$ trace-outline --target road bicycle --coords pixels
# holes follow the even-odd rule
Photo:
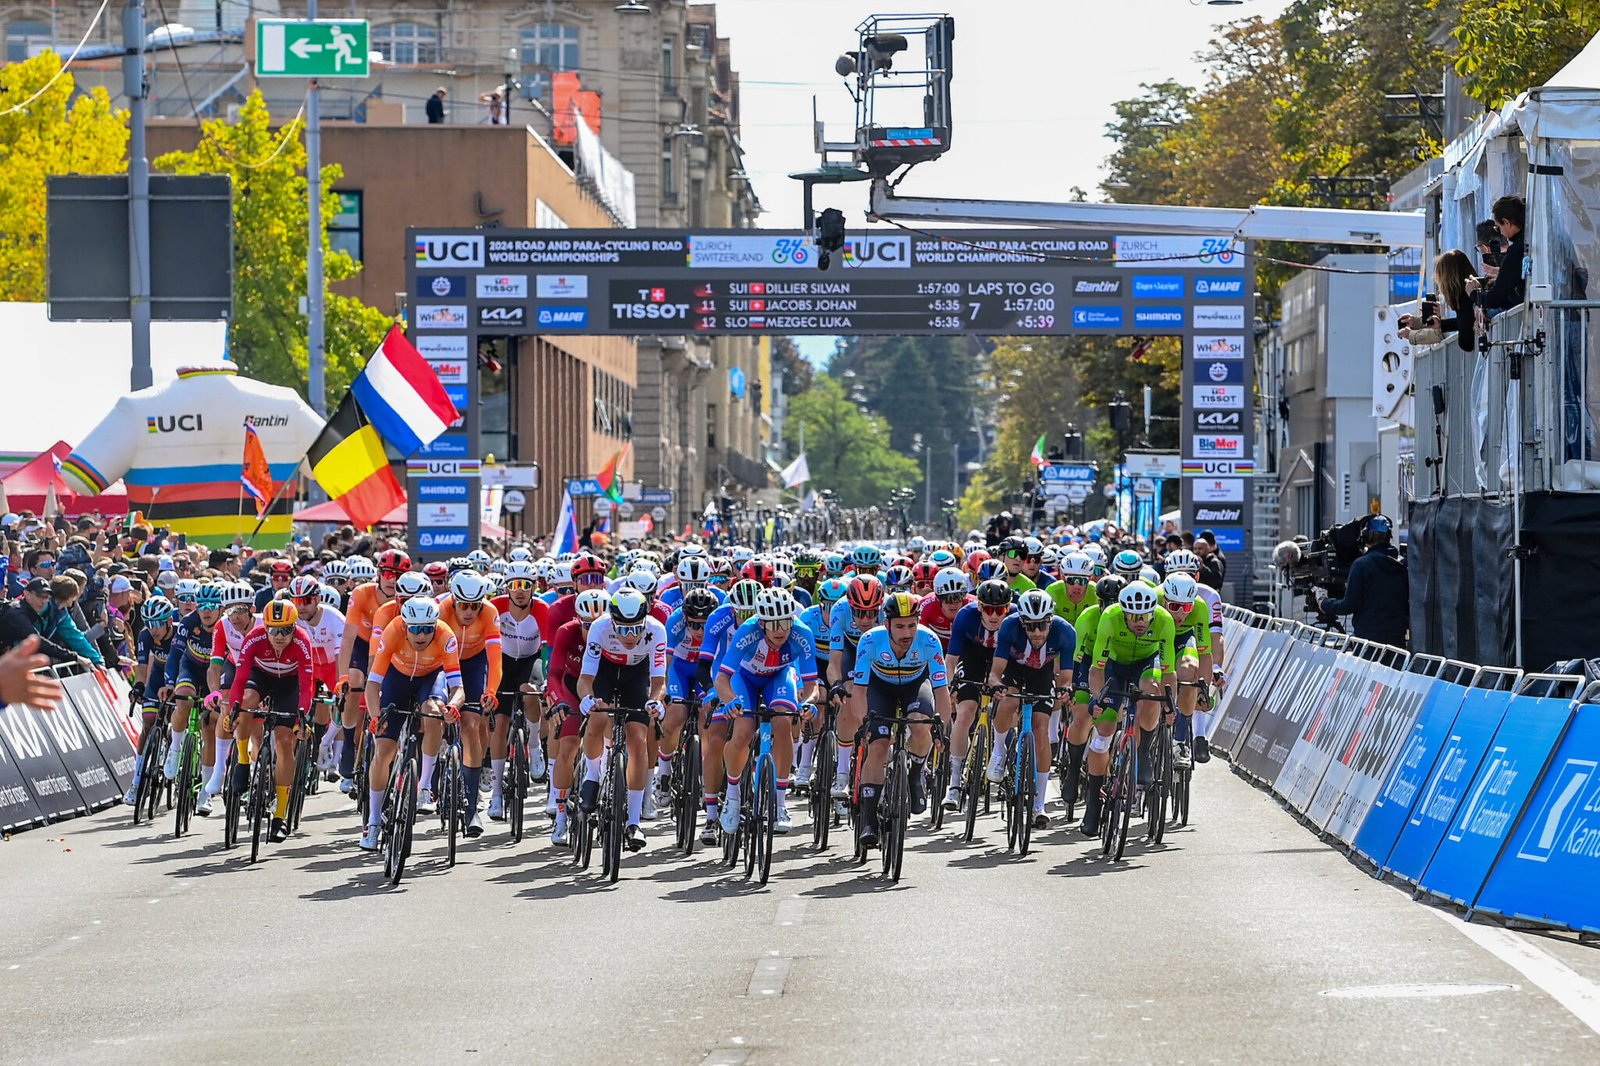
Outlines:
[[[384,716],[393,714],[401,716],[401,730],[380,817],[380,851],[383,857],[385,876],[393,886],[399,884],[411,853],[417,813],[422,737],[419,718],[446,719],[445,711],[429,711],[414,704],[408,707],[393,704],[383,709]]]
[[[440,754],[435,761],[433,778],[429,783],[436,805],[436,811],[447,840],[447,868],[456,865],[458,840],[465,827],[467,797],[464,792],[463,757],[458,716],[445,717]],[[463,704],[463,711],[480,711],[480,705],[476,703]]]
[[[751,739],[746,777],[752,785],[748,799],[741,807],[738,835],[742,836],[745,856],[744,873],[747,880],[754,876],[762,886],[768,883],[770,872],[778,802],[776,764],[772,749],[772,721],[777,718],[797,718],[796,711],[776,710],[767,706],[764,699],[758,693],[755,705],[751,710],[757,722],[757,728]]]
[[[166,794],[170,804],[172,797],[172,783],[166,780],[162,770],[170,748],[169,725],[172,709],[171,701],[161,701],[155,716],[145,728],[136,758],[136,773],[138,784],[132,809],[133,825],[138,826],[142,811],[147,822],[153,822],[162,796]],[[138,704],[130,702],[128,713],[130,719],[137,710],[143,710]]]
[[[1024,693],[1017,689],[1005,688],[997,693],[1019,699],[1019,723],[1008,742],[1007,772],[1001,784],[1004,812],[1006,817],[1008,850],[1014,850],[1024,857],[1029,853],[1037,790],[1036,763],[1033,720],[1036,708],[1042,705],[1044,709],[1038,712],[1048,714],[1056,699],[1054,689],[1047,693]]]
[[[945,812],[942,800],[950,784],[951,772],[948,742],[947,723],[936,717],[932,726],[932,746],[924,769],[925,785],[929,799],[930,829],[940,831],[944,826]]]
[[[981,799],[984,814],[990,813],[991,797],[986,771],[991,754],[992,739],[991,712],[992,697],[985,691],[980,694],[966,763],[964,767],[963,800],[965,815],[964,840],[970,843],[974,838],[979,803]]]
[[[812,704],[819,716],[813,760],[813,771],[807,797],[813,832],[813,846],[817,851],[827,850],[831,830],[839,821],[838,804],[831,796],[837,772],[838,737],[837,730],[839,699],[831,696],[822,705]]]
[[[702,759],[699,723],[702,700],[697,693],[691,692],[685,697],[686,714],[678,745],[672,759],[671,780],[671,794],[677,846],[686,857],[693,853],[702,803]]]
[[[1123,681],[1119,684],[1107,684],[1097,701],[1098,705],[1117,708],[1119,715],[1118,727],[1113,739],[1111,763],[1102,791],[1101,853],[1119,861],[1124,853],[1133,810],[1140,800],[1138,784],[1138,756],[1140,733],[1137,721],[1137,703],[1156,702],[1162,705],[1162,721],[1175,712],[1169,688],[1163,695],[1147,695],[1135,685]],[[1155,776],[1152,790],[1160,790],[1160,778]]]
[[[490,727],[492,733],[494,716],[507,716],[509,720],[507,739],[507,757],[502,779],[502,794],[505,816],[513,843],[520,843],[524,836],[526,821],[526,802],[532,785],[531,766],[531,745],[539,741],[531,732],[522,697],[501,704],[490,718]],[[543,693],[540,689],[532,694],[542,698]]]
[[[936,716],[921,710],[911,711],[900,705],[889,715],[876,715],[876,721],[887,720],[890,726],[890,750],[885,765],[885,779],[879,793],[877,812],[880,857],[882,874],[897,883],[901,877],[906,836],[909,828],[911,756],[907,744],[909,728],[914,725],[930,725],[936,721]],[[865,848],[861,845],[859,828],[857,834],[857,858],[864,862]],[[858,762],[864,763],[863,749],[866,741],[864,735],[857,747]]]

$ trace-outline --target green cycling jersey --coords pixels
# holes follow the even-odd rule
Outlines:
[[[1064,580],[1057,580],[1045,590],[1051,598],[1055,613],[1069,624],[1075,626],[1082,613],[1097,602],[1093,589],[1085,586],[1082,597],[1078,602],[1074,603],[1067,593],[1068,586]]]
[[[1164,673],[1175,670],[1175,629],[1172,615],[1164,608],[1157,606],[1144,635],[1137,635],[1128,627],[1121,604],[1114,604],[1101,612],[1097,625],[1093,664],[1094,668],[1103,670],[1110,660],[1130,666],[1159,655],[1159,666]]]
[[[1173,616],[1175,642],[1184,638],[1191,634],[1195,637],[1195,651],[1201,655],[1211,654],[1211,615],[1209,605],[1203,598],[1197,596],[1190,609],[1182,619],[1167,606],[1164,594],[1161,605]]]

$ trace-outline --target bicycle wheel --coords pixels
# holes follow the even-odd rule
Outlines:
[[[1102,856],[1109,856],[1115,835],[1113,828],[1120,818],[1120,784],[1122,777],[1122,763],[1127,757],[1125,746],[1126,735],[1118,732],[1115,736],[1112,759],[1102,783],[1101,826]]]
[[[620,876],[620,863],[626,819],[626,760],[621,746],[614,746],[607,773],[609,784],[608,804],[605,809],[604,817],[608,830],[605,836],[604,874],[609,882],[616,883]]]
[[[686,731],[685,740],[681,750],[675,775],[678,844],[685,856],[691,855],[695,846],[701,803],[701,749],[698,735]]]
[[[1164,837],[1167,815],[1170,805],[1173,785],[1174,763],[1171,729],[1163,723],[1156,739],[1155,750],[1156,754],[1155,783],[1151,804],[1151,820],[1146,833],[1153,844],[1160,844]]]
[[[1125,849],[1133,810],[1138,798],[1137,775],[1137,740],[1130,736],[1125,742],[1124,758],[1120,767],[1117,785],[1120,799],[1118,815],[1112,826],[1114,837],[1113,859],[1121,860]]]
[[[910,812],[910,793],[909,789],[910,761],[908,752],[902,747],[896,753],[891,776],[893,787],[894,801],[888,809],[888,820],[885,851],[888,862],[886,872],[892,882],[899,882],[902,870],[906,838],[909,830]]]
[[[270,808],[269,796],[275,797],[274,778],[264,771],[271,769],[268,753],[271,749],[271,736],[267,736],[257,757],[250,783],[249,812],[251,831],[251,844],[249,860],[252,864],[257,861],[262,837]]]
[[[936,831],[941,830],[944,824],[945,816],[943,798],[949,787],[951,774],[948,751],[943,735],[942,728],[936,732],[934,743],[927,766],[927,790],[930,814],[930,827]]]
[[[1017,839],[1019,855],[1024,857],[1028,854],[1031,840],[1032,822],[1036,792],[1036,755],[1031,734],[1022,737],[1019,742],[1019,778],[1014,787],[1016,798],[1015,812],[1018,825]]]
[[[521,843],[525,829],[526,799],[530,787],[529,738],[526,722],[518,721],[512,728],[509,740],[509,756],[502,785],[503,800],[511,837],[513,843]]]
[[[303,735],[296,743],[294,766],[295,772],[292,780],[286,817],[287,827],[291,832],[298,829],[304,801],[309,789],[308,770],[311,760],[308,754],[310,746]]]
[[[173,786],[175,815],[174,824],[174,838],[182,837],[187,831],[196,805],[195,791],[199,772],[197,739],[186,731],[183,738],[178,777]]]
[[[438,764],[440,768],[438,775],[439,789],[436,795],[441,823],[447,842],[447,868],[452,867],[456,864],[458,841],[462,820],[461,816],[462,792],[458,757],[453,746],[447,745],[441,755]]]
[[[407,757],[395,784],[394,810],[395,814],[390,843],[390,852],[392,859],[389,880],[392,885],[398,885],[402,878],[407,860],[410,856],[417,812],[419,777],[419,767],[414,757]]]
[[[986,769],[988,760],[988,728],[980,724],[973,735],[964,769],[964,790],[965,822],[963,838],[967,843],[974,839],[980,797],[984,797],[987,791]]]
[[[813,823],[813,844],[816,850],[827,850],[834,811],[834,801],[831,795],[837,768],[837,739],[832,729],[825,729],[818,738],[814,755],[814,770],[808,798],[808,803]]]
[[[160,764],[155,761],[155,757],[161,745],[159,722],[153,722],[142,739],[136,758],[136,764],[139,782],[131,812],[133,825],[137,826],[140,821],[141,813],[151,801],[152,794],[156,791],[153,771],[160,769]],[[153,820],[153,812],[148,819]]]
[[[1190,799],[1193,771],[1189,768],[1177,768],[1174,774],[1171,820],[1175,826],[1185,827],[1189,824],[1190,808]]]

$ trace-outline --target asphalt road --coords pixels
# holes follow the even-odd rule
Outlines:
[[[1197,774],[1194,826],[1112,864],[1059,824],[1027,860],[1008,856],[996,817],[979,843],[917,830],[897,887],[837,854],[811,854],[808,830],[780,845],[770,886],[753,888],[701,855],[684,862],[655,834],[650,850],[626,858],[620,885],[575,874],[542,835],[513,850],[498,825],[444,870],[434,822],[401,888],[384,885],[378,863],[356,849],[354,810],[334,792],[311,799],[302,833],[252,865],[220,848],[220,825],[204,821],[182,842],[131,827],[123,807],[0,843],[0,1063],[347,1062],[779,1063],[1214,1062],[1266,1064],[1375,1061],[1534,1063],[1600,1062],[1600,953],[1565,940],[1472,927],[1374,880],[1302,828],[1271,799],[1214,762]]]

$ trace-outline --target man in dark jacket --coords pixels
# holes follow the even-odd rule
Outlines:
[[[1409,580],[1406,568],[1392,544],[1392,528],[1388,517],[1376,515],[1369,520],[1366,531],[1368,549],[1351,567],[1344,597],[1336,599],[1327,597],[1324,591],[1316,589],[1319,606],[1327,615],[1352,615],[1352,633],[1355,637],[1402,648],[1406,647],[1409,622]]]
[[[1525,202],[1521,196],[1508,195],[1498,198],[1492,206],[1492,214],[1501,234],[1509,243],[1501,258],[1496,276],[1491,286],[1478,297],[1478,305],[1489,311],[1500,311],[1521,305],[1525,301],[1526,289],[1524,274],[1525,236],[1523,231],[1525,222]]]
[[[50,625],[47,617],[53,610],[50,583],[42,578],[32,578],[25,588],[21,597],[15,601],[0,601],[0,649],[8,649],[22,643],[30,636],[39,636],[38,651],[54,662],[61,663],[78,662],[78,653],[41,635],[41,629]]]

